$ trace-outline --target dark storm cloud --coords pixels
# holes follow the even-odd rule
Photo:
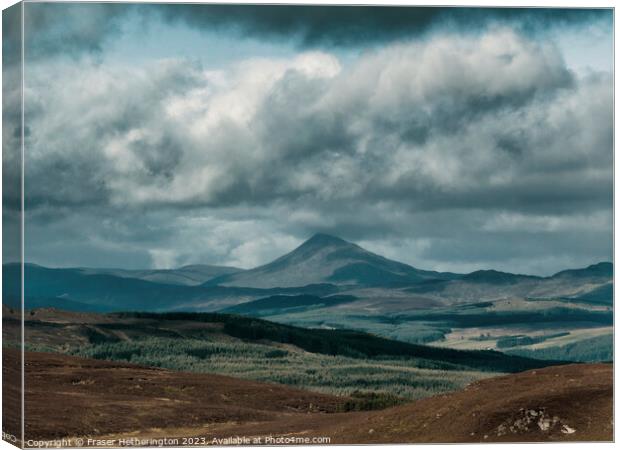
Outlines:
[[[297,5],[270,6],[244,5],[213,5],[206,7],[199,5],[161,5],[153,9],[172,22],[182,22],[199,29],[208,30],[212,29],[227,30],[252,37],[272,39],[287,39],[296,38],[301,46],[334,45],[346,46],[380,42],[420,35],[440,25],[448,24],[454,29],[465,30],[476,29],[492,24],[515,24],[524,30],[535,32],[554,26],[563,26],[611,17],[609,10],[498,8],[392,7],[326,6],[320,7]]]
[[[4,10],[2,18],[3,22],[3,41],[2,68],[3,84],[2,88],[3,98],[2,118],[3,130],[2,152],[3,174],[3,221],[16,223],[20,220],[14,216],[21,206],[21,136],[22,132],[21,125],[21,87],[22,83],[21,60],[21,5],[15,5]],[[10,214],[12,218],[4,219]],[[26,135],[29,129],[25,129]]]
[[[18,64],[21,60],[21,47],[22,25],[21,4],[17,4],[2,11],[3,37],[2,41],[3,51],[3,67],[6,71],[7,67],[14,64]]]
[[[2,207],[2,256],[3,262],[19,261],[21,257],[21,150],[21,70],[20,66],[21,56],[21,5],[15,5],[4,10],[2,15],[3,27],[3,42],[2,67],[3,84],[2,89],[3,97],[2,120],[3,127],[2,154],[2,186],[3,190]]]
[[[149,22],[156,20],[185,25],[205,32],[226,32],[253,38],[289,42],[301,47],[334,46],[355,46],[384,43],[392,40],[416,37],[443,27],[462,32],[479,31],[489,26],[507,25],[528,33],[543,33],[555,28],[600,21],[611,23],[612,17],[611,9],[496,8],[428,7],[370,7],[283,5],[221,5],[89,3],[49,3],[27,3],[25,16],[26,38],[27,55],[31,60],[58,55],[76,55],[101,52],[106,43],[118,37],[122,31],[121,25],[129,16],[138,17],[137,26],[148,27]],[[6,16],[5,36],[17,35],[20,23]]]
[[[41,58],[54,56],[60,53],[66,56],[77,56],[85,52],[93,53],[100,52],[107,41],[114,40],[120,31],[119,25],[134,6],[130,4],[98,3],[66,3],[43,2],[39,3],[26,3],[24,9],[24,19],[26,56],[31,61]],[[12,27],[22,25],[13,23]]]

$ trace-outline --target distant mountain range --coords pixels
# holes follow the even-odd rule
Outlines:
[[[214,285],[263,288],[304,286],[309,284],[328,283],[336,285],[349,285],[375,287],[387,287],[406,286],[427,280],[440,279],[454,279],[460,277],[457,274],[420,270],[406,264],[391,260],[366,250],[357,245],[336,237],[324,234],[316,234],[293,251],[268,264],[253,269],[222,276],[210,280],[209,284]]]
[[[317,233],[294,250],[268,264],[249,270],[220,266],[196,265],[167,270],[141,270],[74,268],[53,269],[31,264],[25,265],[26,307],[56,306],[65,308],[102,311],[119,310],[198,310],[213,311],[268,297],[297,295],[307,303],[335,294],[347,295],[347,300],[373,298],[399,308],[413,308],[418,306],[498,299],[511,296],[528,297],[576,297],[610,303],[613,263],[603,262],[581,269],[566,270],[547,278],[486,270],[463,274],[423,270],[385,258],[337,237]],[[21,270],[19,264],[3,264],[3,303],[18,306],[20,295],[19,275]],[[331,299],[321,303],[336,304]],[[295,307],[286,300],[287,308]]]
[[[110,275],[125,278],[130,278],[159,283],[189,286],[196,286],[204,283],[214,278],[243,271],[243,269],[232,267],[209,265],[188,265],[175,269],[143,270],[109,269],[99,269],[85,268],[79,269],[83,275]]]

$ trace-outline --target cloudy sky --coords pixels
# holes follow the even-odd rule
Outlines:
[[[378,253],[422,268],[465,272],[485,268],[543,275],[612,258],[612,163],[613,153],[612,14],[610,10],[482,9],[228,6],[26,3],[25,12],[26,260],[44,265],[143,268],[168,268],[194,263],[219,264],[250,268],[280,256],[318,231],[337,235]],[[19,30],[4,13],[5,79],[16,79],[20,60],[12,57]],[[4,89],[8,110],[4,117],[4,148],[19,148],[19,120],[11,111],[20,98]],[[5,173],[5,223],[10,223],[13,190],[6,187],[18,179]]]

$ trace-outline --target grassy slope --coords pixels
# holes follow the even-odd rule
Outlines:
[[[37,311],[26,323],[28,349],[38,351],[60,351],[78,356],[132,362],[144,365],[187,371],[225,374],[257,380],[275,382],[325,392],[351,395],[362,400],[355,408],[386,406],[404,398],[419,398],[460,388],[476,379],[546,365],[550,363],[491,352],[458,351],[414,345],[393,341],[363,333],[341,330],[310,330],[232,315],[176,313],[163,314],[127,313],[104,315]],[[14,327],[14,338],[18,337],[19,322],[4,318],[5,345],[11,341],[11,331]]]
[[[223,374],[253,380],[274,382],[315,391],[363,398],[372,393],[377,394],[374,406],[387,406],[398,402],[398,398],[415,399],[458,389],[474,380],[490,376],[495,373],[470,370],[449,370],[434,368],[422,368],[427,364],[422,360],[390,357],[358,358],[304,352],[293,346],[275,346],[270,343],[254,343],[235,340],[227,342],[216,336],[212,341],[200,339],[149,338],[128,342],[106,343],[69,350],[72,355],[89,358],[132,362],[136,364],[190,372]]]

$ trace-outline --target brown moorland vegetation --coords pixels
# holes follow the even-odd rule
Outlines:
[[[378,411],[337,413],[346,399],[277,385],[208,374],[187,373],[142,367],[129,364],[85,359],[56,354],[28,352],[26,356],[26,439],[49,439],[63,437],[165,437],[202,436],[209,439],[231,436],[327,436],[334,443],[393,443],[523,441],[596,440],[611,441],[613,433],[612,413],[613,371],[611,364],[579,364],[544,368],[478,381],[457,392],[441,395]],[[19,370],[19,352],[4,348],[4,376]]]

